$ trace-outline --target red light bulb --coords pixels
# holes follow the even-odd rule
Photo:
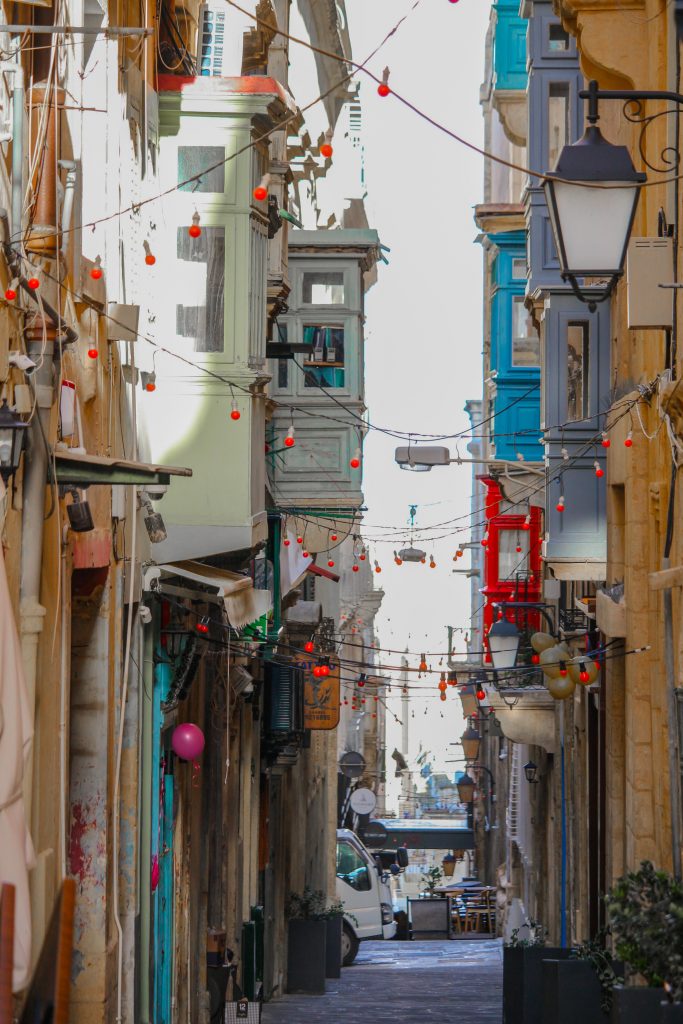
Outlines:
[[[40,285],[39,279],[35,277],[30,277],[27,282],[28,287],[33,290],[37,290]]]
[[[241,418],[241,414],[238,407],[237,403],[235,399],[233,399],[231,407],[230,417],[233,421],[237,421]]]
[[[562,678],[566,677],[568,673],[568,671],[565,663],[564,662],[560,662],[559,673]]]
[[[307,558],[310,557],[309,552],[306,550],[305,549],[302,553],[303,557]]]
[[[321,677],[326,677],[330,675],[330,668],[327,664],[320,665],[320,673]]]
[[[154,392],[156,389],[156,385],[154,381],[149,379],[145,386],[145,390],[150,393]]]
[[[321,678],[322,676],[321,666],[317,665],[313,667],[312,673],[315,678]]]
[[[540,663],[540,658],[539,654],[535,653],[531,655],[531,660],[532,664],[536,665]]]
[[[359,571],[359,566],[355,564],[352,567],[352,571],[356,573]]]
[[[93,360],[98,358],[98,349],[94,347],[92,347],[88,349],[87,354],[89,358],[94,359]]]
[[[15,289],[9,286],[5,291],[4,295],[7,301],[12,301],[16,299],[17,293]]]
[[[103,274],[102,268],[96,265],[92,267],[90,271],[90,275],[93,280],[99,280],[102,278]]]
[[[486,694],[484,690],[479,688],[476,692],[476,698],[480,701],[484,700],[486,698]]]
[[[390,92],[389,86],[384,82],[379,84],[377,91],[380,97],[384,97],[388,96]]]
[[[632,437],[632,433],[630,430],[624,442],[625,447],[629,448],[632,447],[633,443]]]
[[[584,670],[579,672],[579,676],[580,682],[585,683],[589,682],[590,677],[588,672]]]
[[[564,496],[561,496],[556,506],[556,510],[561,513],[565,510]]]
[[[331,144],[327,143],[323,143],[320,147],[320,151],[321,155],[327,158],[331,157],[333,152],[333,148]]]
[[[192,224],[189,226],[188,231],[189,236],[193,238],[197,238],[201,235],[202,231],[200,225],[200,217],[198,212],[194,212],[192,219]]]
[[[379,574],[382,571],[380,566],[376,564],[375,568],[375,572]]]
[[[486,533],[482,538],[480,544],[484,547],[488,546],[488,536]]]
[[[283,542],[283,544],[285,547],[289,547],[290,545],[290,540],[287,538],[285,538]]]
[[[303,545],[303,537],[301,536],[297,536],[297,543],[301,545],[302,543]]]
[[[291,425],[284,440],[284,445],[289,448],[293,447],[295,443],[294,432],[294,427]]]
[[[516,551],[517,553],[521,553],[522,552],[522,548],[521,545],[517,545],[516,547]]]
[[[531,519],[530,515],[527,515],[523,524],[522,523],[522,528],[525,530],[530,530],[531,520]]]
[[[602,439],[601,443],[602,447],[607,448],[611,447],[611,442],[606,432],[602,432]]]
[[[152,253],[148,251],[145,256],[145,261],[146,265],[151,266],[155,265],[156,261],[156,257]]]
[[[327,563],[330,568],[334,567],[335,563],[333,559],[329,559]]]
[[[336,533],[332,533],[330,536],[330,540],[333,542],[337,541],[338,540],[338,536]]]
[[[361,561],[365,561],[366,560],[366,556],[365,553],[361,553],[359,556],[359,558]]]
[[[262,186],[257,186],[253,191],[254,198],[258,201],[264,201],[267,197],[267,189]]]
[[[604,476],[604,470],[600,466],[597,460],[594,464],[595,472],[595,477],[600,478]]]
[[[307,641],[304,645],[304,649],[306,653],[314,653],[315,645],[313,641]]]

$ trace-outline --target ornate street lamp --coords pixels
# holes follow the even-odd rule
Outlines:
[[[532,761],[528,761],[523,767],[527,783],[534,784],[538,782],[537,775],[538,770],[537,765]]]
[[[515,666],[520,640],[520,633],[515,624],[504,618],[502,618],[493,624],[488,634],[487,638],[494,669],[498,671],[507,671]]]
[[[480,743],[481,742],[479,733],[470,725],[461,738],[461,744],[464,756],[466,761],[476,761],[479,753]]]
[[[0,408],[0,474],[5,484],[18,468],[24,441],[25,434],[29,424],[14,415],[8,405],[7,400],[3,399]]]
[[[640,192],[647,176],[636,171],[626,147],[612,144],[605,139],[597,125],[599,92],[597,82],[592,81],[586,94],[589,101],[585,134],[578,142],[563,147],[555,170],[547,175],[544,188],[563,280],[568,281],[577,297],[594,311],[596,303],[607,300],[623,270],[626,253]],[[578,278],[607,279],[600,293],[582,294]]]
[[[460,802],[466,804],[472,803],[474,798],[474,791],[476,787],[475,782],[466,771],[457,782],[456,786],[458,790]]]

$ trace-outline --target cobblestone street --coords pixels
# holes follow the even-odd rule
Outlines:
[[[502,1024],[502,947],[499,941],[364,942],[354,966],[342,970],[341,979],[328,982],[325,996],[288,996],[264,1007],[263,1024],[296,1024],[300,1021],[314,1021],[318,1024],[416,1024],[423,1021],[435,1024]]]

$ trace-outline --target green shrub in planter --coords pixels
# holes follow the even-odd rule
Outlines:
[[[286,909],[288,920],[287,991],[291,993],[324,994],[326,973],[326,945],[327,933],[326,902],[325,893],[306,888],[302,894],[290,893]]]
[[[618,956],[626,962],[634,973],[643,977],[651,989],[660,989],[660,997],[673,1004],[683,1004],[683,884],[665,872],[656,870],[650,861],[644,861],[637,872],[630,872],[620,878],[605,899]],[[640,1019],[657,1021],[660,1013],[649,1018]],[[628,1003],[628,996],[619,997]]]

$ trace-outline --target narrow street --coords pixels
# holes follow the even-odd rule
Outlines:
[[[327,982],[327,993],[323,996],[288,996],[264,1007],[263,1024],[293,1024],[301,1020],[315,1020],[317,1024],[397,1024],[413,1024],[425,1020],[438,1024],[500,1024],[502,1017],[502,946],[500,941],[477,941],[369,942],[362,945],[357,960],[352,967],[343,969],[341,979]]]

